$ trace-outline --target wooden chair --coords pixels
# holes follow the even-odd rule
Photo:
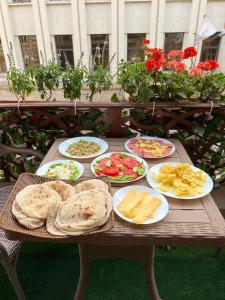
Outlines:
[[[25,300],[26,298],[18,278],[17,277],[16,266],[19,252],[22,242],[20,241],[12,241],[8,239],[7,238],[4,231],[0,228],[0,262],[4,267],[13,286],[19,300]],[[0,209],[1,209],[10,192],[12,188],[12,187],[7,186],[9,187],[6,187],[0,188]],[[0,299],[1,297],[1,292],[0,294]]]

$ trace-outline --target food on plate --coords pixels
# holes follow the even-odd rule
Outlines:
[[[131,201],[131,200],[135,198],[137,194],[137,191],[134,189],[130,189],[127,194],[125,198],[121,201],[118,207],[118,210],[123,213]]]
[[[90,179],[77,184],[78,188],[77,189],[66,183],[59,180],[47,182],[40,184],[34,184],[26,187],[18,193],[12,206],[12,213],[18,221],[21,224],[27,228],[34,229],[45,225],[48,232],[53,235],[77,235],[86,233],[97,229],[108,221],[108,219],[112,210],[112,199],[111,195],[108,191],[108,185],[99,179]]]
[[[170,155],[172,152],[174,147],[171,143],[166,143],[162,140],[158,139],[149,139],[142,137],[144,138],[134,138],[130,140],[127,144],[128,149],[129,149],[135,154],[139,156],[141,156],[145,158],[158,158]]]
[[[108,185],[101,180],[97,179],[89,179],[91,180],[86,180],[79,183],[74,187],[76,193],[79,193],[83,191],[91,190],[96,188],[103,189],[107,191],[108,191]]]
[[[205,174],[201,170],[197,171],[192,168],[192,166],[186,163],[177,163],[176,165],[168,164],[162,164],[158,173],[151,172],[152,178],[158,183],[157,187],[160,191],[165,192],[172,192],[176,196],[186,198],[184,197],[189,197],[196,196],[204,192],[204,187],[206,180]]]
[[[80,173],[75,163],[71,161],[67,162],[69,163],[56,163],[51,165],[48,169],[45,175],[47,177],[51,179],[58,179],[73,180],[77,179],[79,177]]]
[[[122,200],[118,206],[117,208],[125,217],[130,218],[131,218],[133,223],[140,224],[144,223],[147,219],[155,217],[157,213],[157,211],[160,206],[162,202],[162,200],[161,199],[157,197],[153,197],[146,191],[137,192],[135,189],[130,189],[127,194]]]
[[[146,195],[147,197],[148,192],[145,191],[137,193],[136,197],[132,199],[130,203],[127,206],[123,213],[125,216],[129,217],[130,212],[145,198]]]
[[[83,157],[92,155],[97,154],[101,151],[101,147],[96,142],[84,140],[83,141],[82,139],[77,142],[73,143],[67,148],[66,153],[67,153],[72,156],[74,156]]]
[[[106,190],[100,189],[94,189],[92,190],[84,191],[70,198],[60,207],[56,217],[55,224],[58,229],[64,233],[68,235],[79,235],[86,232],[93,230],[98,227],[106,223],[112,208],[112,199],[110,194]]]
[[[162,202],[161,198],[146,196],[142,201],[139,206],[135,212],[135,214],[133,220],[134,223],[139,224],[143,223],[145,220],[151,217],[154,217],[157,209],[160,205]]]
[[[107,157],[97,160],[97,161],[94,166],[95,174],[98,175],[106,175],[112,181],[122,181],[120,182],[127,181],[131,181],[137,179],[141,177],[145,174],[145,169],[144,164],[133,157],[127,154],[123,153],[112,153]]]
[[[68,198],[74,195],[75,192],[73,187],[70,185],[60,180],[55,180],[57,181],[52,181],[46,182],[41,185],[46,186],[47,186],[53,189],[61,196],[62,200],[63,201],[64,201]]]

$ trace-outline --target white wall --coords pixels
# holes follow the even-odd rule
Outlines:
[[[78,59],[82,50],[85,51],[84,61],[87,63],[90,50],[90,34],[110,34],[110,54],[116,53],[118,54],[112,65],[112,72],[115,72],[117,63],[122,57],[126,57],[126,45],[127,41],[126,37],[128,33],[146,33],[148,38],[152,40],[152,46],[164,47],[164,36],[165,32],[185,32],[184,47],[192,45],[194,36],[201,26],[204,15],[206,14],[216,27],[218,31],[222,31],[225,21],[225,0],[74,0],[60,1],[32,0],[32,2],[27,4],[9,4],[7,0],[0,0],[0,24],[3,24],[3,29],[0,28],[0,37],[3,42],[3,48],[7,50],[8,46],[7,41],[12,41],[16,50],[16,57],[19,67],[23,65],[22,58],[19,48],[17,35],[37,35],[38,48],[45,54],[46,59],[51,58],[50,41],[53,40],[53,35],[68,34],[73,35],[74,53],[75,58]],[[219,58],[221,66],[221,70],[225,70],[225,37],[221,42],[221,48],[219,54]]]

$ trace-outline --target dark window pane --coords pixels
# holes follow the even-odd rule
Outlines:
[[[37,67],[39,64],[39,58],[37,45],[36,36],[32,35],[29,35],[25,36],[19,36],[22,52],[22,53],[24,60],[25,67],[29,66],[33,67]]]
[[[211,59],[217,59],[218,55],[219,48],[220,44],[220,37],[218,37],[219,33],[219,31],[212,36],[208,38],[202,42],[201,59],[199,60],[203,61]]]
[[[65,68],[67,62],[68,63],[71,65],[74,65],[74,61],[73,48],[72,36],[70,35],[57,35],[55,36],[55,40],[57,55],[59,64],[64,68]]]
[[[91,53],[93,57],[94,61],[97,65],[103,64],[106,67],[109,61],[109,36],[106,34],[94,34],[92,35],[91,36]]]
[[[7,71],[6,70],[6,65],[4,55],[2,46],[1,41],[0,39],[0,73],[3,72]]]
[[[11,3],[24,3],[28,2],[28,3],[32,1],[30,0],[12,0],[8,2]]]
[[[184,33],[180,33],[182,32],[178,33],[165,33],[164,49],[166,54],[167,54],[172,50],[182,50],[183,41]]]
[[[144,39],[146,39],[146,34],[142,33],[138,33],[140,34],[128,34],[127,37],[127,60],[129,61],[133,59],[131,58],[139,57],[143,59],[144,58],[144,54],[143,47],[142,49]]]

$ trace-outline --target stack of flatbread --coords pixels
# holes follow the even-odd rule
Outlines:
[[[19,192],[16,197],[12,207],[12,212],[20,224],[30,229],[34,229],[42,226],[46,224],[46,228],[49,233],[55,235],[78,235],[93,231],[106,223],[112,210],[112,197],[108,190],[108,186],[102,180],[96,179],[90,179],[79,183],[74,187],[60,180],[52,181],[41,184],[29,185]]]

